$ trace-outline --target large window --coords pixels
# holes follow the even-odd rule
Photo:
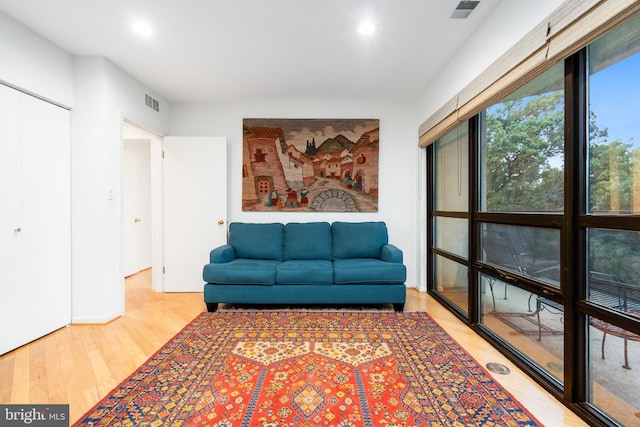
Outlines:
[[[589,318],[588,401],[626,425],[638,424],[640,420],[636,416],[640,411],[640,392],[637,386],[640,382],[640,335],[630,330],[633,324],[623,321],[626,316],[640,320],[640,230],[636,221],[620,222],[640,213],[640,122],[638,118],[640,107],[640,15],[593,42],[588,48],[588,112],[589,116],[588,149],[588,184],[587,213],[591,224],[587,229],[587,300],[601,310],[591,312]]]
[[[640,414],[640,217],[640,16],[635,16],[522,86],[428,147],[430,190],[428,231],[430,254],[427,263],[430,274],[429,291],[478,332],[527,370],[534,378],[569,406],[579,407],[597,425],[639,425]]]
[[[469,220],[468,215],[469,194],[468,125],[465,123],[437,142],[434,149],[434,197],[431,205],[434,256],[430,261],[434,275],[435,291],[465,314],[469,306],[468,267]]]

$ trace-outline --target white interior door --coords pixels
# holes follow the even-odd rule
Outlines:
[[[164,292],[203,292],[202,269],[209,259],[209,251],[215,247],[226,243],[227,191],[227,172],[226,137],[165,137],[163,141],[163,233],[164,265],[163,288]]]
[[[126,277],[151,267],[151,202],[150,139],[125,139],[123,147],[123,206],[124,272]]]

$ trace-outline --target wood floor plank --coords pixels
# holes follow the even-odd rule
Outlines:
[[[12,386],[14,377],[15,367],[15,351],[0,356],[0,384],[2,385],[0,388],[0,402],[10,402],[13,388]]]
[[[131,372],[130,368],[123,363],[123,357],[121,349],[117,346],[111,345],[110,337],[111,333],[111,329],[103,329],[97,328],[93,333],[96,341],[96,345],[101,353],[109,370],[114,382],[119,383],[128,376]],[[104,386],[113,386],[113,381],[111,383]]]
[[[95,393],[98,397],[103,396],[112,390],[111,386],[115,381],[115,380],[100,348],[96,343],[96,337],[95,332],[98,327],[92,326],[94,327],[82,328],[77,328],[76,330],[85,349],[87,356],[92,368],[96,380],[95,385]]]
[[[54,334],[57,349],[59,356],[60,366],[62,370],[64,378],[64,385],[70,409],[70,417],[72,420],[81,415],[77,413],[76,408],[83,408],[87,406],[82,384],[82,378],[92,373],[78,371],[80,367],[76,367],[71,342],[73,338],[71,331],[73,327],[65,329],[65,333],[58,333]],[[17,401],[13,403],[25,403]],[[51,337],[45,337],[46,340]]]
[[[63,373],[61,367],[55,339],[51,339],[43,340],[44,347],[45,369],[45,374],[47,378],[47,383],[48,403],[57,404],[64,404],[68,402]]]
[[[45,404],[50,402],[49,401],[47,381],[44,349],[44,340],[38,340],[29,346],[29,401],[41,403]]]
[[[15,351],[14,372],[12,385],[11,402],[30,402],[30,393],[29,389],[30,373],[29,362],[30,346],[28,345],[20,348]]]

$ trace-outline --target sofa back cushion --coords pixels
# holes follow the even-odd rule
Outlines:
[[[357,223],[341,222],[334,222],[331,227],[332,228],[333,248],[333,259],[362,258],[380,258],[381,251],[382,247],[388,243],[388,234],[385,222],[361,222]]]
[[[329,223],[325,222],[312,222],[308,223],[289,223],[284,226],[284,260],[332,260],[332,244],[331,227]]]
[[[283,232],[284,226],[280,223],[246,223],[234,222],[229,225],[229,233],[228,242],[234,249],[236,258],[271,260],[283,261]]]

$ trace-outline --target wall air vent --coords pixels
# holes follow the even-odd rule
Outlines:
[[[462,0],[458,5],[454,11],[450,18],[459,19],[464,19],[468,18],[471,13],[478,5],[479,1]]]
[[[159,112],[159,101],[153,98],[149,95],[145,93],[145,105],[150,108],[151,108],[156,111]]]

